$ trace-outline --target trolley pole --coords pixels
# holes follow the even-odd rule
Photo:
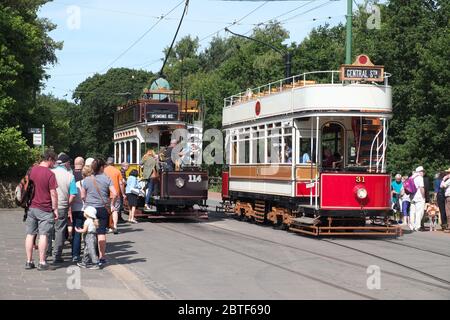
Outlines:
[[[347,0],[347,5],[346,26],[346,55],[345,64],[351,64],[352,62],[352,1],[354,0]]]
[[[45,150],[45,126],[43,123],[42,128],[42,154],[44,154]]]

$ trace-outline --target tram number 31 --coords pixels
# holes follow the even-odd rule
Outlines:
[[[189,175],[188,178],[189,176],[188,182],[191,183],[200,182],[202,181],[201,176],[202,175]]]
[[[363,176],[356,176],[356,183],[364,183],[365,181],[365,177]]]

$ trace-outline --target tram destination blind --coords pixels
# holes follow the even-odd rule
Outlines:
[[[372,67],[350,66],[342,66],[340,75],[342,80],[352,80],[375,81],[384,81],[384,73],[383,67],[378,67],[376,66]]]
[[[147,113],[147,118],[150,120],[176,120],[177,118],[177,113],[169,112],[151,112]]]

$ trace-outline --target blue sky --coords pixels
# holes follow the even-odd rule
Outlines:
[[[51,93],[57,97],[69,99],[77,85],[95,72],[105,73],[108,67],[127,67],[152,71],[158,71],[162,64],[162,50],[170,44],[174,34],[184,6],[183,3],[163,19],[157,18],[175,8],[182,0],[131,0],[127,1],[111,0],[56,0],[43,6],[38,16],[49,18],[58,27],[49,34],[53,39],[65,42],[62,50],[57,51],[58,63],[47,70],[51,77],[46,83],[44,93]],[[188,11],[177,39],[189,34],[203,40],[201,44],[202,48],[206,47],[216,31],[221,30],[235,21],[240,21],[229,28],[234,32],[245,33],[249,31],[257,24],[283,14],[278,20],[288,19],[282,24],[290,33],[289,42],[300,42],[315,27],[326,22],[335,25],[341,22],[345,22],[346,0],[331,1],[327,0],[297,1],[230,1],[208,0],[190,0]],[[123,53],[128,48],[159,20],[159,23],[128,51]],[[219,36],[225,36],[224,31],[220,31]]]

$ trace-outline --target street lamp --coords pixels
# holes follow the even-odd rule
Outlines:
[[[267,43],[261,41],[254,38],[253,38],[233,32],[227,28],[225,28],[225,31],[230,33],[236,36],[242,37],[259,43],[271,48],[272,49],[284,57],[285,65],[285,78],[290,78],[291,76],[291,67],[292,57],[291,52],[287,51],[283,51],[276,47]]]

